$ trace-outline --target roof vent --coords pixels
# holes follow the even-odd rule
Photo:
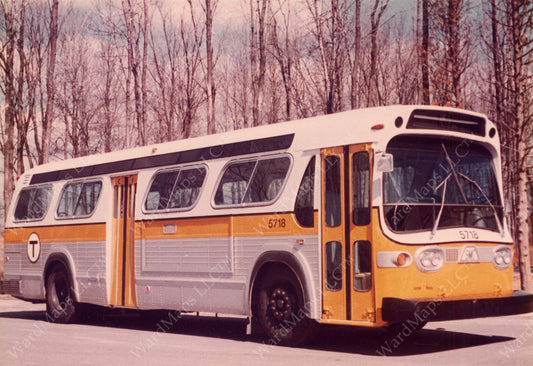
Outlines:
[[[485,118],[464,113],[439,110],[430,110],[418,109],[413,111],[407,124],[407,129],[422,129],[439,130],[452,131],[472,134],[484,137],[485,135]]]

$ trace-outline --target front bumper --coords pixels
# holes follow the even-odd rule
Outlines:
[[[409,320],[417,321],[439,321],[511,315],[533,312],[533,294],[521,291],[514,293],[508,297],[477,299],[442,301],[444,300],[418,300],[394,298],[387,297],[383,298],[382,311],[382,317],[384,321],[391,322],[401,322]]]

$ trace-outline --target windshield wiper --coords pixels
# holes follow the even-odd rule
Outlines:
[[[503,234],[502,226],[496,209],[488,197],[486,193],[476,181],[461,173],[459,173],[460,176],[475,186],[481,193],[487,202],[488,204],[494,212],[494,217],[495,217],[499,232]]]
[[[457,173],[455,169],[444,144],[445,143],[441,143],[442,148],[446,156],[447,163],[450,167],[451,171],[448,175],[435,189],[435,190],[439,189],[444,184],[443,193],[441,201],[441,206],[438,215],[436,219],[432,230],[430,239],[433,239],[434,235],[435,235],[439,225],[444,206],[447,184],[448,179],[453,175],[465,204],[469,204],[465,194],[462,186],[459,181],[459,176],[475,186],[481,193],[492,209],[494,213],[495,220],[499,231],[503,236],[504,234],[500,220],[496,209],[488,197],[486,193],[479,185],[476,181],[461,173]]]
[[[430,239],[430,241],[434,237],[438,227],[443,210],[444,206],[448,179],[449,179],[452,174],[450,173],[439,185],[435,187],[435,191],[439,189],[442,185],[444,185],[443,189],[443,193],[441,199],[441,204],[440,209],[438,214],[431,232]]]
[[[453,163],[450,158],[445,146],[444,143],[441,143],[442,148],[445,154],[448,165],[450,166],[451,172],[453,175],[461,194],[465,204],[468,204],[468,201],[461,185],[459,181],[457,172],[455,170]]]

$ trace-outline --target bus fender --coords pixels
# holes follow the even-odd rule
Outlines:
[[[50,254],[47,259],[44,267],[43,278],[43,287],[46,289],[46,284],[47,278],[51,270],[55,264],[59,263],[63,265],[66,270],[71,282],[73,289],[72,289],[75,296],[75,301],[80,302],[80,296],[78,286],[76,279],[72,256],[65,250],[61,248],[61,250]],[[46,297],[46,290],[44,292]]]
[[[269,264],[282,264],[288,267],[293,272],[301,287],[304,298],[304,303],[307,304],[313,303],[313,298],[310,284],[304,270],[302,265],[296,256],[292,253],[284,251],[268,251],[260,255],[256,261],[250,276],[250,282],[248,288],[248,301],[249,313],[252,314],[252,306],[254,286],[259,274],[264,267]],[[308,317],[312,318],[314,314],[309,313],[311,310],[307,305],[305,308]]]

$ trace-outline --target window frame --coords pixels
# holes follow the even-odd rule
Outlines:
[[[22,188],[18,193],[16,198],[17,198],[13,213],[13,221],[17,223],[37,222],[42,221],[45,219],[52,204],[54,196],[54,186],[51,184],[46,184],[42,185],[30,185]],[[50,200],[45,210],[44,210],[43,214],[40,218],[22,219],[16,219],[16,213],[18,205],[22,192],[28,190],[41,189],[45,189],[50,187],[51,191]]]
[[[177,166],[161,169],[154,171],[150,179],[145,192],[141,205],[143,214],[147,214],[149,215],[166,213],[181,212],[185,212],[193,210],[199,202],[205,188],[209,173],[208,165],[204,164],[195,164],[191,165]],[[199,169],[202,168],[206,171],[205,172],[204,178],[197,197],[193,204],[190,206],[179,208],[172,208],[158,209],[150,210],[146,209],[146,202],[151,188],[154,181],[159,174],[178,172],[178,176],[175,178],[179,179],[179,175],[181,171],[194,169],[195,168]],[[172,188],[171,197],[173,192]],[[174,182],[175,187],[176,182]]]
[[[287,153],[282,154],[268,155],[263,155],[238,159],[234,159],[227,162],[220,171],[219,176],[214,187],[211,199],[211,204],[212,208],[218,210],[222,209],[237,208],[262,207],[273,205],[280,199],[290,178],[294,163],[292,155]],[[244,195],[247,195],[249,186],[255,175],[255,172],[257,168],[257,164],[262,160],[268,160],[277,159],[280,158],[288,158],[289,164],[284,181],[275,197],[271,201],[253,202],[245,202],[234,204],[217,204],[215,201],[217,193],[223,177],[227,170],[231,165],[250,162],[255,162],[255,166],[253,170]]]
[[[88,179],[69,181],[65,182],[62,187],[59,195],[57,201],[54,216],[56,220],[67,220],[86,219],[92,217],[97,210],[100,199],[102,195],[102,191],[104,190],[104,184],[102,178],[92,178]],[[101,182],[101,187],[100,192],[96,201],[94,208],[90,214],[86,215],[79,215],[65,216],[63,217],[58,215],[59,208],[63,194],[68,186],[70,185],[82,183],[82,188],[85,183],[92,183],[94,182]]]

